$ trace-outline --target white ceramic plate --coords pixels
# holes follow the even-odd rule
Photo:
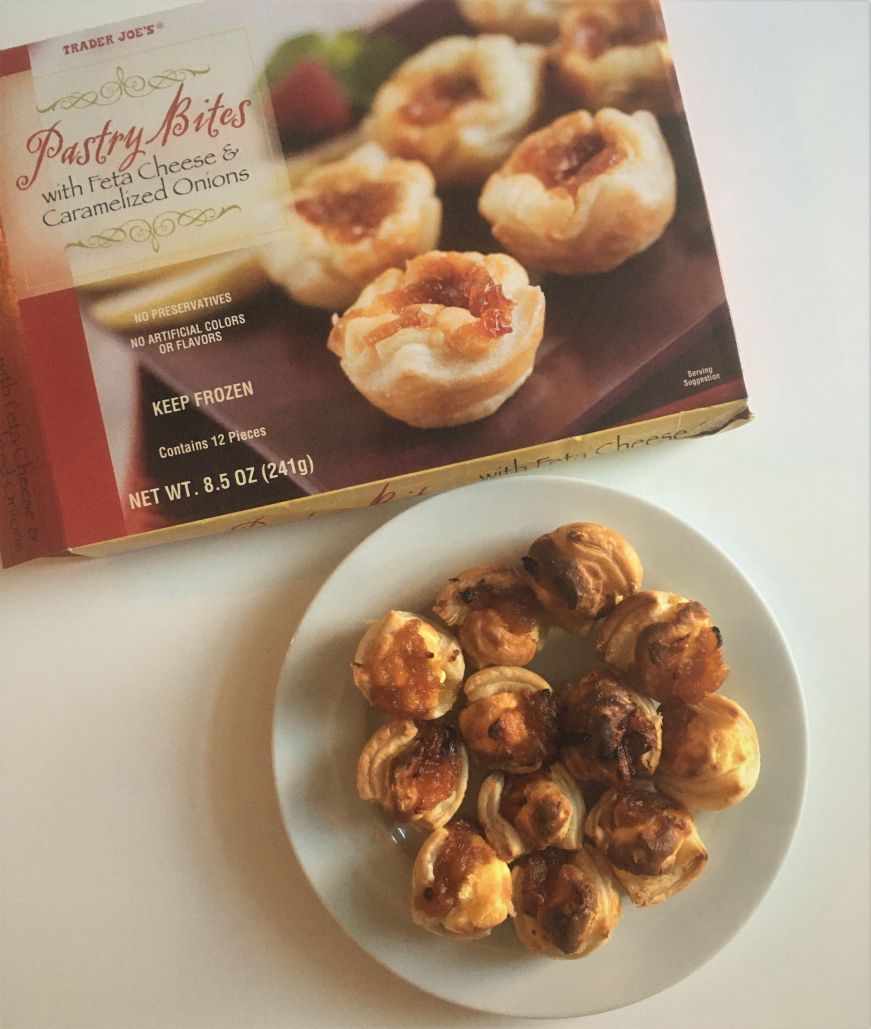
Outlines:
[[[274,765],[279,799],[287,831],[313,887],[340,924],[372,956],[407,981],[445,1000],[493,1013],[544,1018],[590,1014],[636,1002],[676,983],[711,958],[739,929],[763,897],[782,862],[799,815],[805,776],[805,718],[798,680],[788,649],[769,610],[742,573],[706,538],[670,514],[631,495],[570,479],[532,477],[499,480],[447,493],[405,511],[371,535],[344,560],[320,590],[298,628],[280,678],[274,728]],[[762,771],[755,793],[733,810],[700,813],[698,830],[711,855],[705,873],[686,890],[657,908],[635,909],[628,901],[610,942],[591,956],[577,961],[556,961],[529,955],[516,940],[512,924],[501,925],[488,939],[463,943],[441,939],[412,925],[409,910],[411,866],[420,835],[391,826],[376,806],[359,801],[355,789],[356,760],[365,740],[384,719],[371,711],[351,681],[349,663],[367,622],[394,607],[426,613],[439,586],[460,569],[487,560],[520,556],[536,536],[572,520],[604,523],[626,536],[638,550],[645,568],[644,587],[669,590],[705,602],[724,636],[724,655],[732,670],[721,691],[746,707],[756,724],[761,743]],[[582,644],[561,635],[532,666],[556,681],[577,677]]]

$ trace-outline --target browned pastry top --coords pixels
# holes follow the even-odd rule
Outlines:
[[[645,767],[644,757],[659,746],[658,720],[640,704],[639,698],[631,693],[606,671],[598,670],[590,673],[576,686],[565,689],[560,695],[558,705],[558,721],[561,743],[565,746],[577,749],[587,762],[599,766],[602,774],[596,777],[618,786],[631,784],[639,775],[649,775],[653,769]]]
[[[718,689],[729,672],[721,654],[722,637],[718,628],[712,624],[710,614],[701,603],[652,591],[639,593],[624,600],[604,624],[600,633],[599,653],[607,662],[611,660],[607,655],[609,642],[615,631],[621,633],[626,629],[635,630],[634,659],[631,668],[626,668],[634,686],[642,693],[666,704],[677,702],[696,703],[706,695]],[[667,596],[666,613],[662,615],[663,605],[662,596]]]
[[[506,588],[497,586],[491,583],[484,582],[461,591],[460,597],[469,610],[465,622],[473,620],[476,613],[482,612],[493,613],[509,632],[518,635],[530,632],[540,621],[539,607],[532,592],[529,588],[519,584]]]
[[[396,183],[388,182],[364,181],[347,188],[326,189],[308,197],[297,200],[294,205],[297,212],[308,221],[321,227],[326,232],[343,242],[352,242],[373,234],[384,220],[394,211],[399,197],[399,188]]]
[[[508,170],[513,173],[532,173],[549,189],[561,187],[572,193],[582,184],[620,163],[624,156],[617,146],[607,142],[598,132],[574,133],[569,139],[560,138],[563,134],[536,134],[522,143],[511,160]]]
[[[392,635],[381,637],[367,661],[367,669],[370,686],[369,698],[374,706],[397,716],[423,717],[437,705],[441,686],[441,682],[432,665],[433,653],[420,631],[422,624],[421,619],[408,619]]]
[[[556,703],[552,691],[528,690],[514,693],[498,693],[475,701],[460,712],[460,728],[467,745],[485,765],[496,768],[508,766],[529,767],[539,766],[555,756],[557,732],[556,723]]]
[[[542,848],[559,839],[572,815],[572,806],[569,800],[547,774],[539,772],[507,776],[500,800],[499,813],[514,826],[528,845],[535,848]]]
[[[470,101],[482,98],[483,94],[477,80],[471,75],[445,75],[428,77],[414,92],[408,102],[400,108],[400,113],[404,119],[414,125],[427,126],[446,120],[459,107]]]
[[[412,743],[395,762],[391,769],[391,786],[388,812],[401,820],[408,820],[432,810],[446,799],[456,790],[461,773],[462,763],[456,728],[441,721],[423,723],[418,728],[418,734]]]
[[[694,830],[694,821],[690,812],[663,795],[651,790],[635,790],[616,798],[610,811],[610,832],[606,853],[611,865],[637,875],[660,875],[669,868],[681,846]]]
[[[511,332],[513,327],[512,314],[515,304],[504,295],[501,285],[495,281],[484,266],[458,253],[445,253],[417,259],[416,276],[398,289],[381,295],[365,313],[369,315],[395,313],[399,317],[380,325],[369,334],[366,342],[373,345],[406,327],[427,327],[433,320],[432,313],[422,309],[422,304],[466,309],[477,321],[461,327],[449,336],[450,347],[459,354],[477,358],[488,349],[493,340]]]
[[[476,869],[492,861],[495,855],[491,848],[469,822],[458,820],[447,827],[448,833],[438,852],[433,865],[433,878],[416,899],[416,903],[420,910],[430,918],[443,919],[457,903],[461,886]]]
[[[521,860],[524,871],[520,901],[524,914],[537,919],[556,947],[565,954],[572,954],[578,949],[590,922],[596,915],[598,904],[596,891],[593,885],[580,877],[577,871],[568,862],[572,853],[553,848],[528,855]]]
[[[666,38],[666,29],[657,5],[645,0],[626,0],[614,6],[614,20],[610,20],[579,8],[571,28],[573,41],[577,49],[589,59],[595,59],[610,49],[620,46],[638,46]]]
[[[618,602],[638,589],[643,572],[640,560],[629,542],[613,530],[599,524],[578,522],[563,525],[535,540],[521,562],[540,601],[567,631],[581,631],[594,620],[610,612]]]

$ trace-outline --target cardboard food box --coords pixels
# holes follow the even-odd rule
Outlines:
[[[4,565],[59,552],[97,554],[401,499],[459,484],[720,431],[749,421],[747,398],[699,174],[658,8],[644,0],[584,5],[564,17],[524,20],[491,0],[421,0],[385,12],[363,3],[241,5],[215,0],[0,53],[0,218],[0,544]]]

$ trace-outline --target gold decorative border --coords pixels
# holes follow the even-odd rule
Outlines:
[[[145,218],[132,219],[119,226],[111,227],[84,240],[68,243],[65,248],[104,249],[125,242],[143,243],[149,242],[154,253],[160,252],[160,240],[173,234],[177,228],[185,228],[210,224],[232,211],[241,211],[240,205],[223,206],[219,212],[212,208],[164,212],[149,221]]]
[[[110,80],[95,90],[77,91],[56,100],[46,107],[37,108],[38,114],[56,110],[82,109],[93,106],[108,106],[114,104],[123,97],[140,98],[159,90],[170,88],[192,77],[208,74],[211,70],[210,66],[200,69],[183,68],[166,70],[146,78],[141,75],[127,75],[120,66],[116,68],[115,78]]]

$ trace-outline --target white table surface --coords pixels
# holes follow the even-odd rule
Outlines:
[[[270,729],[276,679],[292,630],[325,576],[356,543],[398,510],[390,505],[315,521],[177,545],[108,560],[45,560],[0,574],[2,845],[0,944],[0,1024],[9,1029],[168,1029],[174,1027],[505,1026],[509,1020],[464,1011],[419,992],[380,967],[343,934],[309,888],[283,831],[271,782]],[[712,214],[756,422],[723,436],[587,462],[585,476],[653,499],[693,524],[727,551],[764,594],[790,642],[803,682],[810,728],[810,779],[798,834],[775,885],[745,928],[713,961],[669,991],[632,1007],[583,1020],[584,1029],[864,1029],[868,1024],[868,203],[868,7],[863,3],[669,2],[667,16]],[[173,6],[141,0],[1,0],[0,47]]]

